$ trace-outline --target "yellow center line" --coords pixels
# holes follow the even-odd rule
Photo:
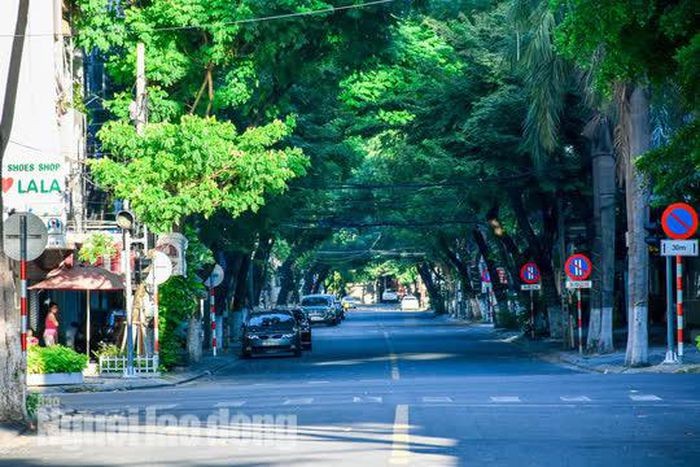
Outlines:
[[[410,443],[409,420],[409,406],[405,404],[398,404],[395,410],[395,418],[393,427],[391,456],[389,460],[390,464],[408,464],[410,456]]]

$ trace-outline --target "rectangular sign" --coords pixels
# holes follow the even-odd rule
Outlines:
[[[586,281],[567,281],[566,284],[566,288],[569,289],[580,289],[591,288],[592,286],[592,281],[588,280]]]
[[[541,284],[537,283],[539,284],[521,284],[521,290],[524,291],[541,290]]]
[[[698,256],[698,239],[693,240],[661,240],[661,256]]]

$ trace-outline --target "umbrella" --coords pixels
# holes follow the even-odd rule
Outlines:
[[[124,289],[124,278],[105,269],[100,267],[90,266],[82,266],[69,268],[61,266],[49,272],[46,279],[28,288],[34,290],[40,289],[45,290],[86,291],[86,304],[87,308],[86,319],[86,351],[89,357],[90,341],[90,291],[115,291]]]

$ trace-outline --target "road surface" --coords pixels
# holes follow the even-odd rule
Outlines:
[[[65,428],[4,454],[2,461],[13,465],[56,464],[173,465],[378,465],[647,466],[698,465],[700,457],[700,375],[621,374],[615,375],[590,374],[547,363],[525,354],[518,346],[500,340],[489,326],[457,324],[425,312],[404,313],[386,308],[368,308],[349,312],[347,321],[337,327],[314,327],[314,350],[300,358],[277,357],[238,361],[209,378],[173,388],[107,393],[68,394],[60,396],[61,413],[77,427],[72,434]],[[98,414],[131,415],[130,425],[139,432],[89,438],[90,421],[101,420]]]

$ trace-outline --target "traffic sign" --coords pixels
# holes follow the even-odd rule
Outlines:
[[[661,256],[698,256],[698,239],[692,240],[661,240]]]
[[[521,290],[524,291],[528,291],[541,290],[541,284],[537,283],[533,284],[521,284]]]
[[[592,274],[592,264],[590,259],[586,256],[582,254],[574,254],[568,258],[565,264],[565,272],[568,278],[572,281],[585,281]]]
[[[216,264],[209,278],[205,281],[205,285],[210,288],[216,287],[222,283],[224,278],[224,270],[220,265]]]
[[[46,247],[48,239],[48,231],[44,222],[37,216],[31,213],[14,213],[7,218],[4,222],[3,231],[3,250],[7,256],[17,261],[21,261],[20,240],[21,235],[20,228],[21,219],[23,216],[26,220],[26,256],[25,260],[30,261],[38,258],[42,254]]]
[[[536,263],[532,262],[529,262],[522,266],[520,273],[520,277],[522,281],[526,284],[535,284],[540,282],[541,276],[540,271]]]
[[[159,285],[167,281],[171,276],[173,272],[173,266],[169,256],[164,253],[159,251],[155,251],[152,258],[151,269],[147,278],[147,283]]]
[[[482,270],[481,279],[483,282],[490,283],[491,281],[490,275],[487,269]]]
[[[569,289],[581,289],[592,288],[592,281],[588,280],[585,280],[581,281],[566,281],[566,288]]]
[[[691,206],[685,203],[675,203],[668,206],[664,211],[662,215],[662,227],[667,236],[676,240],[682,240],[690,238],[695,234],[698,228],[698,216],[696,210]]]

